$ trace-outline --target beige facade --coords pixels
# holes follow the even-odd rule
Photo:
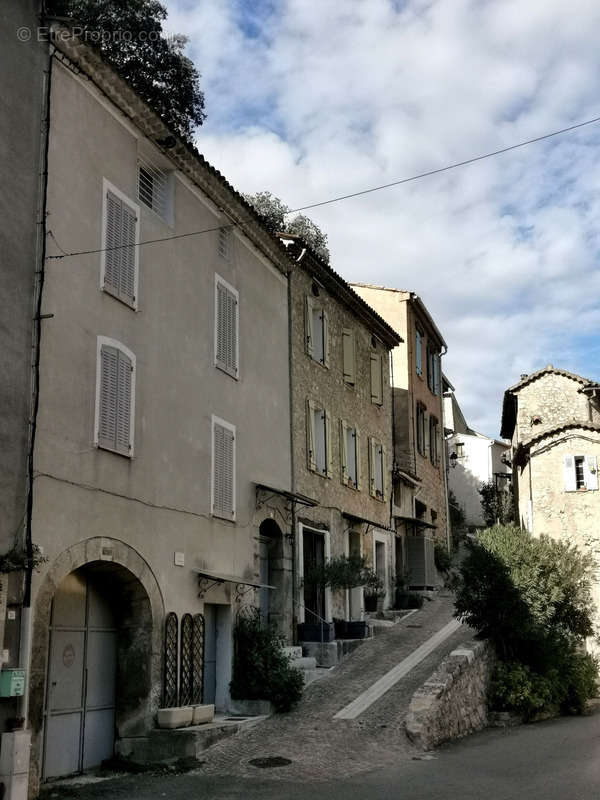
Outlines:
[[[293,418],[294,491],[315,501],[317,505],[299,510],[297,532],[298,554],[298,591],[297,616],[300,622],[314,622],[320,615],[328,621],[333,618],[361,619],[364,608],[362,590],[353,590],[332,594],[327,590],[322,598],[309,597],[302,583],[307,559],[354,554],[363,555],[379,573],[385,588],[384,608],[392,605],[395,564],[395,542],[390,522],[391,474],[393,458],[390,369],[390,349],[400,338],[338,275],[307,251],[290,245],[297,261],[290,275]]]
[[[286,251],[263,229],[251,209],[214,169],[175,139],[173,148],[164,125],[90,49],[64,38],[53,61],[46,217],[51,227],[45,273],[37,429],[32,534],[47,560],[33,576],[32,627],[24,632],[20,660],[28,669],[28,720],[32,733],[31,783],[98,763],[103,735],[108,756],[121,743],[146,734],[170,690],[175,703],[199,702],[200,685],[186,680],[177,661],[182,633],[175,635],[174,666],[166,667],[165,617],[173,612],[181,633],[184,615],[194,626],[204,614],[203,700],[228,710],[232,652],[231,630],[240,605],[259,605],[258,583],[275,585],[278,594],[264,604],[282,626],[292,589],[292,548],[287,537],[291,477],[287,274],[290,264]],[[120,678],[105,709],[86,707],[80,715],[63,713],[80,668],[90,679],[86,697],[106,694],[116,673]],[[107,641],[96,654],[91,643],[100,633]],[[88,718],[104,733],[87,737]],[[109,247],[118,235],[128,244]]]
[[[392,356],[392,377],[394,392],[395,463],[397,468],[395,476],[395,515],[397,529],[405,536],[432,537],[447,545],[448,538],[446,470],[444,444],[443,403],[441,358],[446,351],[446,345],[441,334],[419,297],[411,292],[355,283],[352,287],[402,336],[404,343],[393,349]],[[405,552],[405,569],[411,574],[410,579],[416,585],[438,579],[433,570],[428,569],[428,577],[421,579],[421,564],[424,558],[430,558],[430,550],[425,555],[414,542],[409,542],[411,552]]]
[[[520,524],[535,535],[546,535],[573,543],[592,554],[600,568],[600,539],[597,522],[600,511],[600,492],[598,486],[598,465],[600,461],[600,387],[593,381],[549,365],[538,372],[522,376],[520,381],[505,392],[502,421],[502,435],[511,439],[513,472],[516,508]],[[600,580],[595,587],[595,603],[600,609]]]

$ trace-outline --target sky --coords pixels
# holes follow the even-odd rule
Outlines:
[[[359,0],[166,0],[169,16],[166,29],[189,36],[186,52],[200,70],[208,117],[195,139],[199,150],[240,192],[270,191],[293,208],[400,179],[505,147],[600,115],[600,2],[591,0]],[[550,363],[591,378],[600,379],[600,269],[600,122],[580,130],[435,176],[306,212],[328,235],[332,266],[347,280],[412,290],[421,296],[449,345],[442,364],[470,426],[488,435],[499,436],[502,393],[521,376]]]

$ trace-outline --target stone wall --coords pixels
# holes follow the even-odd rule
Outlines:
[[[495,660],[492,646],[486,642],[470,641],[451,652],[420,689],[413,695],[405,722],[406,731],[410,740],[425,750],[433,748],[443,742],[464,736],[487,726],[487,691]]]

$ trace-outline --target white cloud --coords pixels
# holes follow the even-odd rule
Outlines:
[[[315,0],[247,4],[240,0],[169,0],[169,28],[190,35],[189,51],[202,73],[209,119],[198,133],[198,148],[242,191],[270,190],[294,207],[418,173],[529,138],[599,114],[600,53],[594,36],[600,24],[600,5],[594,0],[545,0],[489,2],[485,0],[375,0],[320,3]],[[445,367],[471,425],[493,435],[498,434],[501,394],[520,375],[551,362],[600,378],[600,349],[589,344],[600,321],[598,254],[600,223],[599,125],[441,175],[307,212],[328,234],[334,267],[347,278],[412,289],[422,295],[450,345]]]

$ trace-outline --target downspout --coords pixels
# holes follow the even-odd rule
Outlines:
[[[443,468],[443,477],[445,504],[446,520],[446,544],[448,553],[451,553],[451,540],[450,519],[448,489],[448,476],[447,453],[446,440],[444,435],[443,457],[444,461]],[[441,360],[446,354],[448,350],[447,346],[443,345],[443,351],[440,355],[440,363],[439,368],[440,374],[439,378],[440,384],[441,411],[442,427],[442,434],[444,429],[444,402]]]
[[[294,435],[294,391],[293,368],[293,317],[292,290],[291,286],[293,267],[288,271],[287,279],[288,325],[288,359],[289,393],[290,435],[290,464],[291,492],[296,493],[296,481]],[[292,641],[296,644],[297,628],[297,615],[298,599],[297,595],[298,589],[297,585],[298,575],[298,547],[296,502],[294,498],[291,504],[291,521],[292,573]],[[298,259],[299,262],[305,252],[304,250]]]
[[[39,191],[37,250],[37,267],[35,275],[34,300],[34,313],[32,339],[32,378],[30,419],[27,464],[27,495],[25,537],[25,548],[27,560],[25,575],[21,622],[20,643],[20,660],[25,669],[25,682],[24,691],[19,703],[19,715],[25,719],[25,727],[28,728],[30,672],[31,642],[32,636],[31,603],[34,550],[32,532],[34,477],[34,455],[39,404],[40,353],[41,335],[41,313],[45,272],[46,244],[47,233],[46,226],[48,183],[48,162],[50,127],[50,110],[53,58],[53,46],[49,45],[48,64],[44,77],[44,92],[42,114],[40,173]]]
[[[392,429],[392,470],[391,481],[390,504],[390,528],[394,528],[393,506],[394,504],[394,476],[397,468],[396,455],[396,436],[395,413],[395,397],[394,378],[393,355],[393,350],[391,350],[389,355],[390,361],[391,391],[391,407]]]

